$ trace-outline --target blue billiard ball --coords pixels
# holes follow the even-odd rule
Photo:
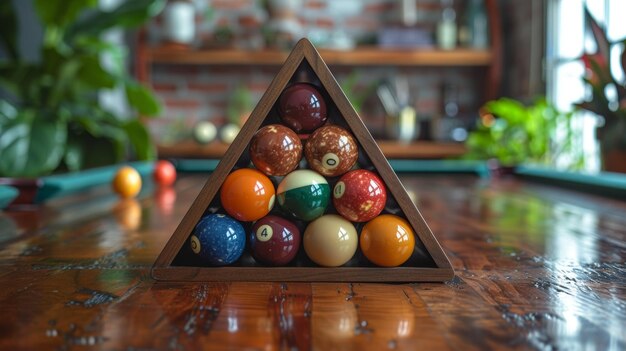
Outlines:
[[[210,264],[216,266],[221,266],[230,264],[238,260],[242,254],[245,246],[245,241],[246,233],[242,225],[236,220],[226,215],[220,214],[212,214],[204,217],[198,222],[190,239],[190,243],[192,251]]]

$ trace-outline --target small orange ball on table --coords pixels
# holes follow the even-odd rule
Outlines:
[[[142,186],[142,182],[140,174],[133,168],[129,166],[123,166],[116,173],[112,183],[113,190],[119,195],[123,198],[131,198],[136,196],[140,191]]]

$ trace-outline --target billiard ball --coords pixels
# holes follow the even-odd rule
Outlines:
[[[358,239],[356,230],[353,224],[339,215],[329,214],[321,217],[311,222],[305,230],[303,238],[303,246],[308,257],[313,261],[321,266],[334,267],[343,265],[351,259],[356,251],[358,243]]]
[[[383,214],[366,223],[361,232],[360,245],[361,250],[368,260],[377,265],[387,267],[392,267],[401,265],[412,255],[415,245],[414,233],[409,223],[404,219],[396,215]]]
[[[221,141],[227,144],[231,144],[235,139],[240,131],[240,127],[237,125],[233,123],[229,123],[222,127],[220,131],[220,137]]]
[[[156,163],[154,168],[153,177],[156,183],[162,186],[171,186],[175,182],[176,178],[176,170],[172,163],[166,160],[161,160]]]
[[[141,177],[137,171],[133,168],[129,166],[122,166],[116,173],[113,180],[112,184],[113,190],[123,198],[131,198],[136,196],[140,191],[142,186],[142,182]]]
[[[327,111],[326,104],[322,95],[312,84],[304,83],[295,83],[286,88],[279,97],[279,113],[283,123],[297,132],[309,132],[321,126],[327,119]]]
[[[283,218],[271,215],[262,218],[255,223],[249,235],[249,240],[251,252],[254,259],[263,264],[275,266],[285,265],[291,261],[297,254],[301,240],[301,235],[299,229],[291,222]]]
[[[380,178],[370,171],[360,169],[351,171],[343,175],[335,185],[333,191],[333,203],[335,208],[342,216],[351,221],[356,222],[365,222],[370,220],[379,215],[384,208],[386,203],[386,192],[384,184]]]
[[[313,132],[307,141],[305,147],[305,156],[309,164],[310,168],[320,173],[325,176],[332,177],[343,174],[352,168],[356,162],[358,157],[358,147],[356,142],[350,133],[341,127],[329,125],[320,128]]]
[[[245,231],[242,225],[234,219],[224,214],[213,214],[203,217],[197,224],[190,238],[190,242],[191,250],[202,259],[212,265],[217,266],[228,265],[238,260],[242,254],[245,246]]]
[[[229,215],[241,221],[255,221],[267,215],[273,207],[275,198],[275,189],[270,179],[258,170],[243,168],[230,173],[223,182],[220,192],[220,200],[223,207]]]
[[[278,203],[283,211],[300,220],[309,221],[321,216],[325,211],[330,201],[330,186],[324,177],[314,171],[308,170],[297,170],[288,174],[278,185],[277,190]]]
[[[206,121],[201,121],[196,124],[193,130],[193,136],[196,142],[200,144],[207,144],[214,140],[217,136],[218,132],[216,126],[212,122]]]
[[[284,126],[276,124],[272,124],[259,129],[252,138],[249,150],[251,159],[255,167],[267,175],[276,176],[283,176],[296,169],[302,156],[302,145],[300,140],[296,133]]]

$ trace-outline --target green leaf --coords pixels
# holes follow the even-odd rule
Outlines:
[[[4,100],[0,100],[0,127],[1,127],[8,124],[17,117],[18,113],[16,109],[13,105],[8,102]]]
[[[85,149],[81,142],[80,136],[70,134],[67,141],[66,148],[63,160],[69,171],[73,172],[81,170],[83,168],[84,160],[84,151]]]
[[[35,0],[34,5],[37,13],[44,25],[49,26],[64,27],[74,21],[81,11],[94,6],[99,2],[95,0]]]
[[[6,0],[0,2],[0,43],[5,49],[11,59],[15,60],[19,59],[19,55],[17,43],[17,21],[14,9],[13,8],[12,1]]]
[[[150,90],[137,82],[131,81],[127,81],[125,87],[126,94],[129,104],[142,115],[147,116],[155,116],[159,114],[161,110],[160,104]]]
[[[151,141],[150,136],[144,125],[140,121],[136,120],[132,120],[127,122],[124,126],[126,132],[135,152],[135,156],[140,160],[152,160],[156,158],[156,151],[154,146]]]
[[[96,36],[100,34],[104,31],[116,27],[129,28],[136,27],[144,23],[148,19],[160,13],[164,7],[166,2],[165,0],[133,0],[124,2],[119,6],[111,11],[96,10],[83,17],[79,18],[68,30],[66,34],[66,38],[69,42],[77,36],[87,35]]]
[[[3,131],[0,135],[0,175],[7,176],[34,177],[47,174],[57,168],[64,154],[67,135],[66,125],[60,121],[51,121],[38,117],[34,111],[25,111],[19,116],[3,127]]]
[[[103,68],[98,57],[96,56],[85,56],[80,59],[81,66],[78,72],[78,77],[81,81],[94,88],[107,89],[111,89],[115,87],[116,81],[115,77]]]

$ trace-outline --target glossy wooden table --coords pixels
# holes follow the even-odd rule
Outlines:
[[[0,213],[0,350],[149,350],[248,349],[331,350],[438,349],[473,350],[496,349],[583,350],[626,350],[626,203],[562,189],[510,179],[484,180],[468,175],[400,175],[406,187],[415,192],[418,205],[456,268],[457,277],[445,284],[405,284],[253,283],[155,284],[148,275],[150,267],[206,178],[197,175],[181,178],[174,189],[147,193],[138,201],[120,202],[105,189],[81,197],[55,200],[37,211]]]

